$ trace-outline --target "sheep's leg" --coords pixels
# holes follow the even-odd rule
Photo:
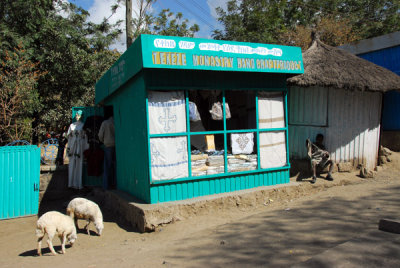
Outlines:
[[[87,223],[85,227],[84,227],[86,230],[88,235],[90,236],[90,234],[89,225],[91,221],[89,220],[87,220]]]
[[[66,235],[65,233],[61,236],[60,237],[61,245],[62,249],[62,253],[65,254],[66,252],[65,247],[66,239]]]
[[[38,238],[38,242],[37,253],[40,257],[42,255],[41,252],[41,244],[44,237],[44,234],[42,237]]]
[[[77,230],[79,230],[78,222],[78,218],[76,216],[74,219],[75,225]]]
[[[53,246],[52,242],[53,236],[48,234],[48,238],[47,242],[50,250],[53,255],[57,255],[57,254],[54,249]]]

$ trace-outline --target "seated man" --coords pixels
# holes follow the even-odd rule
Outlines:
[[[332,181],[333,179],[332,175],[331,175],[333,168],[333,161],[329,159],[329,153],[325,150],[325,146],[323,145],[323,141],[324,137],[321,133],[316,136],[316,140],[315,144],[311,143],[309,139],[307,139],[306,143],[307,149],[307,153],[310,158],[311,162],[311,165],[313,173],[313,177],[311,183],[315,183],[316,181],[316,172],[317,168],[321,168],[322,169],[329,165],[328,176],[327,174],[326,180]]]

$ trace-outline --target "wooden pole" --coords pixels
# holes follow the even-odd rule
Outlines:
[[[133,28],[132,21],[132,0],[126,0],[126,39],[127,49],[129,48],[133,41],[133,35],[132,37],[133,31],[132,26]]]

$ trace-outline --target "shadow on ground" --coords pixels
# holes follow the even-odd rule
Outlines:
[[[196,240],[197,246],[192,246],[189,240],[177,240],[173,251],[178,253],[165,257],[172,263],[178,263],[193,264],[197,266],[218,267],[223,266],[236,267],[251,266],[285,267],[305,261],[311,257],[369,231],[377,229],[379,219],[389,217],[393,215],[399,215],[398,210],[400,203],[400,186],[393,189],[386,188],[378,190],[372,195],[344,198],[331,197],[321,200],[304,203],[298,208],[292,209],[288,208],[259,214],[232,224],[223,225],[212,231],[196,234],[191,240]],[[357,257],[359,253],[356,248],[354,250],[347,248],[345,252],[340,253],[349,260]],[[388,244],[386,248],[379,249],[388,255],[399,254],[397,249]],[[375,261],[373,253],[369,256],[365,256],[365,261]]]

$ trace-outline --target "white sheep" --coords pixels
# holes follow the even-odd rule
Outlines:
[[[94,222],[98,235],[100,236],[104,228],[102,212],[97,204],[87,199],[83,198],[75,198],[71,200],[67,207],[67,213],[75,222],[76,228],[79,229],[77,219],[86,219],[88,224],[84,227],[87,231],[88,235],[90,235],[89,226],[90,222]]]
[[[53,247],[52,241],[54,236],[56,235],[60,238],[62,245],[62,253],[65,254],[65,248],[66,238],[72,246],[77,238],[77,234],[75,226],[73,220],[68,216],[56,211],[51,211],[42,215],[37,221],[36,234],[38,238],[38,246],[37,251],[38,255],[41,255],[41,242],[47,232],[48,239],[47,241],[49,248],[53,255],[57,255]]]

